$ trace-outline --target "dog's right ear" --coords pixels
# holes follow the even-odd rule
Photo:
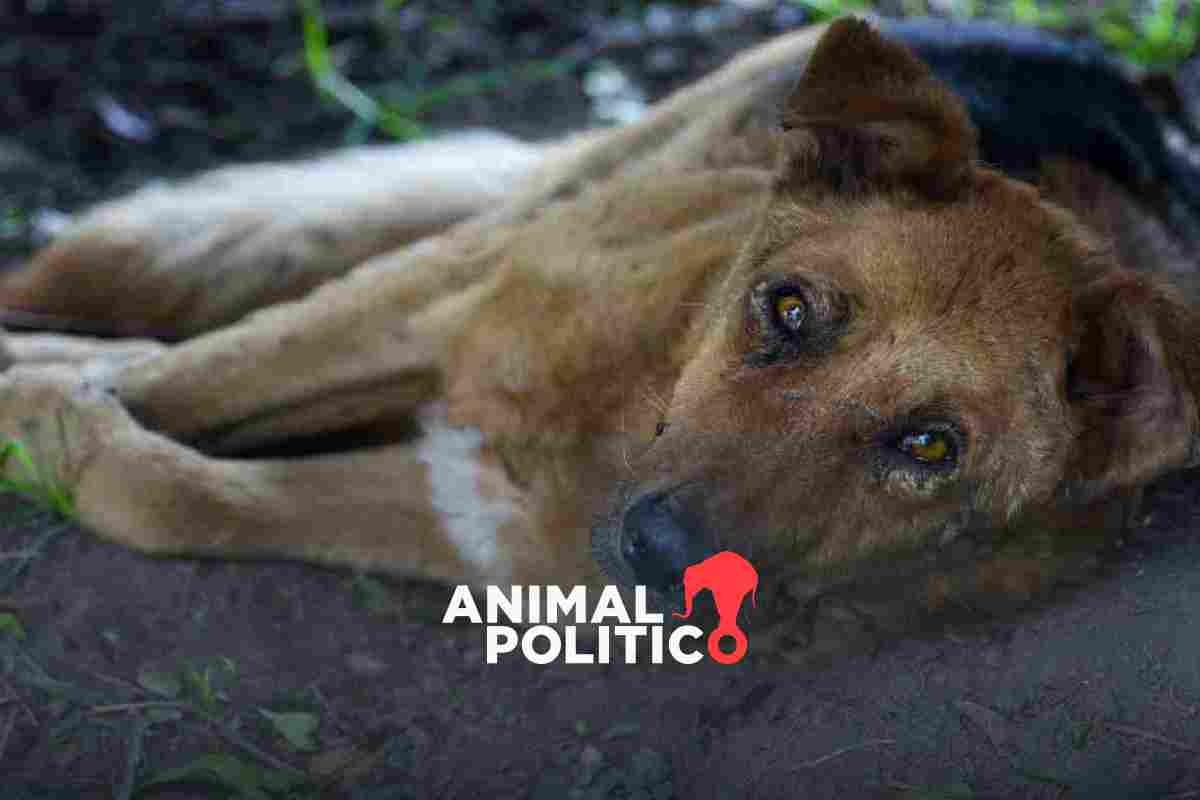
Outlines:
[[[1200,349],[1195,342],[1200,320],[1192,309],[1174,290],[1136,273],[1115,271],[1082,288],[1075,299],[1073,312],[1076,340],[1071,357],[1066,390],[1076,434],[1076,450],[1068,469],[1067,494],[1086,501],[1114,490],[1138,487],[1170,470],[1195,466],[1200,452],[1200,420],[1195,386],[1200,380]]]
[[[779,177],[779,190],[859,194],[901,186],[909,186],[936,200],[952,197],[968,176],[976,155],[976,134],[961,99],[934,77],[928,67],[900,43],[884,38],[864,21],[847,18],[833,23],[818,43],[801,78],[782,111],[783,161]]]

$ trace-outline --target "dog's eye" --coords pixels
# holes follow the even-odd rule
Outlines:
[[[774,300],[774,313],[776,322],[779,326],[793,334],[801,333],[806,325],[808,314],[808,307],[803,297],[795,292],[785,291],[777,295]]]
[[[850,315],[850,302],[848,297],[822,277],[789,275],[761,280],[750,288],[746,331],[752,336],[746,362],[752,367],[762,367],[803,357],[815,357],[830,351],[848,326]]]
[[[901,437],[897,444],[901,451],[915,460],[924,464],[939,465],[945,465],[953,462],[956,457],[956,446],[952,437],[946,431],[922,431],[908,434]]]

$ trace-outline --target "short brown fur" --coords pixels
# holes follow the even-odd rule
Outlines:
[[[1196,459],[1200,332],[1194,305],[1141,264],[1125,270],[1103,238],[1033,188],[977,165],[974,134],[961,103],[908,52],[854,19],[806,32],[763,47],[658,106],[643,123],[554,145],[499,206],[398,250],[394,239],[361,266],[305,295],[327,264],[300,259],[267,299],[233,285],[225,309],[180,312],[209,333],[172,347],[106,354],[63,336],[61,364],[13,367],[4,381],[0,419],[73,492],[83,521],[105,536],[150,553],[289,557],[454,581],[594,583],[637,576],[624,555],[628,511],[640,498],[662,495],[696,541],[746,554],[763,574],[764,617],[810,625],[823,595],[840,586],[849,605],[887,626],[916,611],[964,603],[997,608],[1024,601],[1079,566],[1128,519],[1142,485]],[[110,220],[41,254],[33,281],[18,276],[0,290],[12,307],[129,326],[163,326],[170,318],[120,304],[127,287],[142,302],[159,290],[187,305],[191,275],[156,271],[153,227],[128,231]],[[227,457],[286,440],[353,429],[375,436],[375,448],[296,459]],[[813,57],[772,133],[754,124],[782,66]],[[906,437],[931,432],[952,446],[953,460],[926,463],[904,450]],[[803,301],[802,331],[788,333],[771,311],[783,295]],[[83,263],[101,277],[103,302],[71,294]],[[46,349],[12,335],[12,360],[47,361]],[[278,298],[299,297],[226,325],[229,310]],[[329,221],[353,235],[355,218]]]

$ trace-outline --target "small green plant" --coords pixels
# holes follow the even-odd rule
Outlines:
[[[296,751],[313,751],[317,748],[315,735],[319,726],[319,717],[316,713],[301,711],[286,711],[278,712],[259,707],[258,712],[270,723],[276,734],[286,741]]]
[[[373,614],[385,614],[396,610],[396,603],[388,587],[376,577],[358,573],[351,581],[351,592],[352,600],[357,607]]]
[[[6,204],[0,208],[0,238],[17,238],[23,235],[29,223],[29,215],[27,211],[19,206]]]
[[[565,74],[572,65],[569,61],[541,60],[517,64],[506,68],[465,74],[434,87],[415,92],[399,100],[384,101],[358,87],[339,72],[331,56],[328,33],[322,12],[320,0],[298,0],[301,16],[306,69],[319,92],[348,109],[356,118],[362,131],[367,132],[377,127],[393,138],[404,141],[424,137],[426,131],[419,118],[430,109],[456,99],[502,89],[512,83],[532,83]],[[453,17],[445,16],[439,24],[446,31],[458,23]]]
[[[19,477],[0,478],[0,492],[15,493],[43,508],[49,509],[70,520],[77,520],[77,510],[73,493],[53,476],[44,474],[35,462],[24,444],[16,439],[7,439],[0,446],[0,470],[6,469],[11,461],[15,461]]]
[[[180,676],[183,686],[183,694],[201,708],[211,713],[216,711],[220,702],[227,700],[226,689],[235,681],[237,674],[236,662],[227,657],[220,657],[205,665],[195,664],[187,664],[181,669]]]
[[[1200,30],[1200,3],[1192,2],[1183,8],[1178,0],[1153,0],[1148,12],[1134,11],[1129,0],[1107,5],[1099,14],[1094,25],[1096,35],[1105,43],[1136,63],[1150,67],[1175,67],[1194,52]]]
[[[1067,0],[1053,0],[1047,4],[1037,0],[1010,0],[1006,15],[1009,21],[1021,25],[1035,26],[1055,30],[1066,29],[1079,20],[1070,12]]]
[[[222,702],[228,699],[226,691],[236,680],[238,672],[236,662],[223,656],[203,662],[186,662],[173,670],[144,670],[138,675],[137,683],[141,688],[154,695],[194,706],[208,713],[215,713]]]
[[[0,614],[0,636],[10,636],[17,640],[22,640],[26,638],[25,630],[16,616],[9,612],[4,612]]]
[[[1073,29],[1089,31],[1104,44],[1128,60],[1145,67],[1160,68],[1175,68],[1194,52],[1200,33],[1200,3],[1175,0],[1152,0],[1148,3],[1136,3],[1132,0],[1116,0],[1087,8],[1061,0],[1008,0],[1007,5],[1000,8],[1000,17],[1014,23],[1058,30]]]
[[[416,120],[382,104],[342,76],[335,66],[330,53],[327,31],[319,0],[298,0],[301,14],[305,60],[308,72],[317,89],[347,109],[368,129],[378,126],[391,136],[402,141],[424,136],[424,129]]]
[[[800,6],[808,10],[814,22],[826,21],[842,15],[866,11],[870,10],[874,4],[869,0],[789,0],[792,4]]]
[[[304,777],[290,772],[257,765],[230,754],[214,753],[197,757],[184,766],[160,772],[141,784],[136,793],[140,795],[156,788],[178,783],[199,783],[223,790],[231,796],[253,800],[269,800],[273,798],[294,797],[304,782]]]
[[[1132,0],[1112,0],[1097,5],[1082,5],[1063,0],[1009,0],[996,4],[973,0],[952,0],[948,13],[955,18],[991,17],[1016,24],[1059,30],[1076,30],[1089,31],[1107,46],[1133,62],[1146,67],[1175,68],[1193,53],[1200,38],[1200,3],[1195,0],[1153,0],[1143,3]],[[842,15],[874,10],[878,5],[877,0],[788,0],[809,10],[814,22],[825,21]],[[904,16],[918,16],[928,13],[928,0],[901,0]]]

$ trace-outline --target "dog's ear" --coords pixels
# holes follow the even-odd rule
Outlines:
[[[1074,301],[1075,346],[1067,369],[1067,394],[1076,428],[1076,449],[1068,471],[1067,492],[1087,500],[1114,490],[1139,486],[1172,469],[1194,465],[1197,455],[1197,411],[1195,386],[1200,377],[1200,348],[1197,341],[1200,320],[1174,290],[1141,275],[1120,271],[1102,277],[1079,292]]]
[[[884,38],[863,21],[849,18],[834,22],[818,43],[803,74],[781,112],[783,160],[779,177],[780,190],[819,191],[856,194],[901,185],[911,186],[936,199],[952,196],[968,175],[976,154],[976,134],[961,100],[933,76],[929,68],[901,44]]]

